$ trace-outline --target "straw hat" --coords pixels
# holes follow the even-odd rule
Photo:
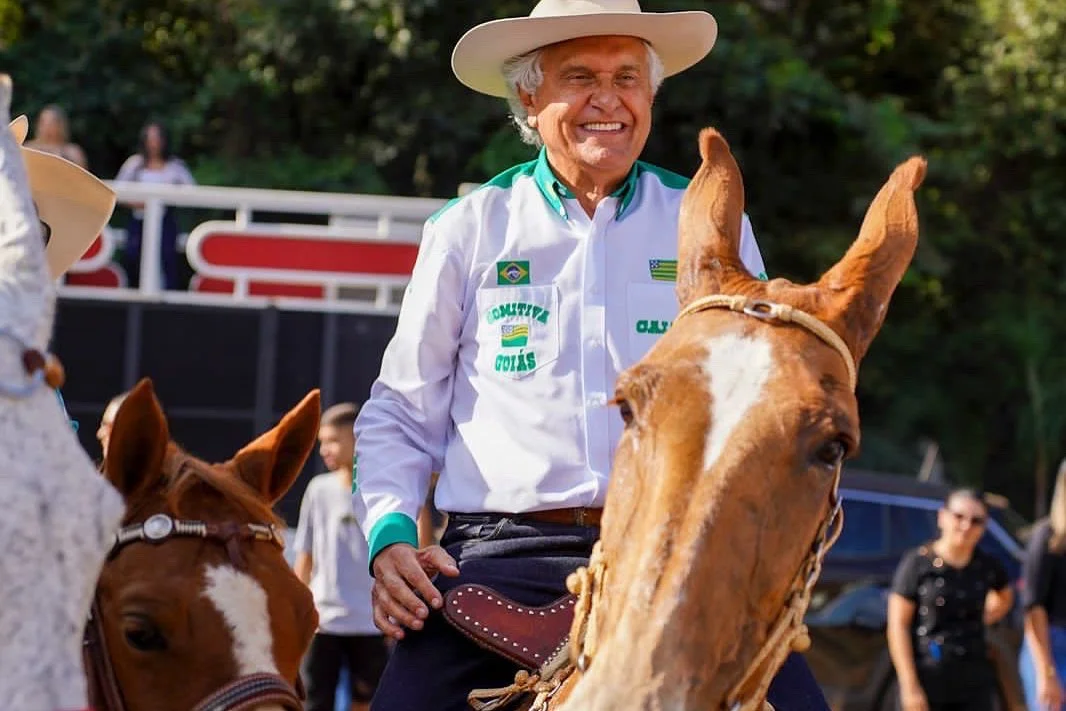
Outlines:
[[[713,15],[703,11],[670,12],[666,13],[642,12],[638,0],[540,0],[528,16],[490,21],[472,28],[456,43],[452,58],[453,71],[461,82],[476,91],[498,97],[507,97],[508,89],[502,74],[502,65],[509,59],[548,45],[582,37],[611,35],[634,36],[650,43],[663,62],[666,76],[674,75],[692,66],[708,54],[716,41],[717,25]]]
[[[58,278],[84,254],[107,223],[115,207],[116,197],[114,191],[103,182],[79,166],[63,158],[50,153],[22,146],[27,136],[29,124],[27,117],[23,115],[13,120],[9,127],[21,149],[29,180],[32,197],[36,205],[40,219],[51,227],[51,237],[46,248],[46,256],[53,278]]]

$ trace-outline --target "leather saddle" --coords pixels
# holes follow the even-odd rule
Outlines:
[[[573,595],[566,595],[546,606],[532,607],[520,604],[483,585],[465,584],[452,589],[444,595],[443,613],[448,622],[477,644],[518,664],[526,670],[535,671],[547,662],[567,643],[577,598]]]

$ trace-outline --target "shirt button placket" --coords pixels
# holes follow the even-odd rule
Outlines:
[[[609,459],[609,445],[606,374],[607,370],[605,342],[605,295],[606,259],[603,235],[604,229],[597,218],[601,217],[598,211],[593,220],[586,242],[586,255],[584,275],[583,349],[587,444],[588,463],[591,470],[601,476],[606,478]]]

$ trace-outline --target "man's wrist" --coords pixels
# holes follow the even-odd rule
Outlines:
[[[418,532],[416,522],[404,513],[394,512],[385,515],[374,524],[368,537],[369,551],[369,567],[371,576],[374,575],[373,565],[375,558],[386,548],[397,543],[406,543],[417,549],[418,545]]]

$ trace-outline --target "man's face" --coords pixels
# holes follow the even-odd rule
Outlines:
[[[354,434],[350,428],[343,428],[331,425],[322,425],[319,431],[319,453],[326,467],[331,471],[336,471],[340,469],[351,469],[354,456]]]
[[[521,92],[520,97],[532,116],[537,116],[537,129],[553,158],[567,162],[593,174],[625,174],[642,152],[650,130],[653,95],[647,49],[641,40],[630,37],[605,36],[574,39],[545,48],[540,59],[544,80],[534,96]]]

